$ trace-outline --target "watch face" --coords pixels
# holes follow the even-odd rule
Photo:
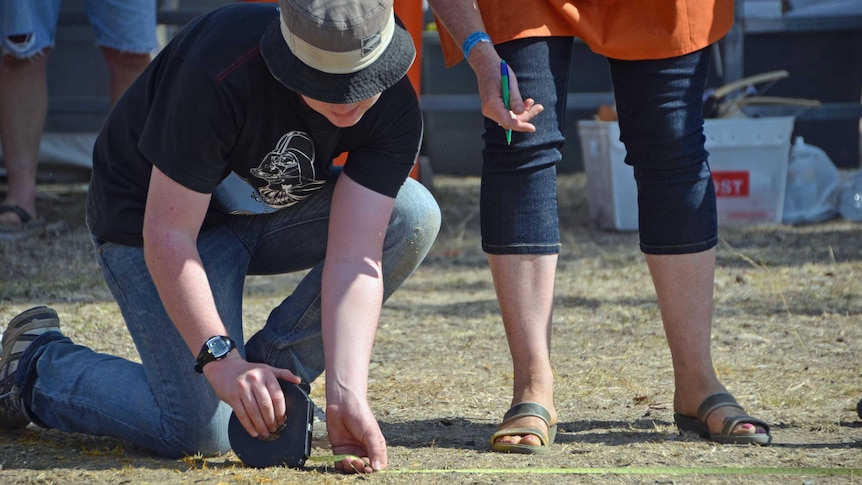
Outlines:
[[[230,350],[230,346],[227,340],[219,337],[211,339],[207,342],[207,346],[209,349],[211,354],[217,359],[225,356]]]

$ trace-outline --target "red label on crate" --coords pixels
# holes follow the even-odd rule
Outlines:
[[[717,197],[747,197],[750,193],[750,172],[746,171],[713,171],[712,176],[714,183]]]

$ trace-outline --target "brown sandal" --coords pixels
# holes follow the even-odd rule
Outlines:
[[[674,413],[674,420],[680,432],[693,432],[706,439],[723,444],[748,444],[769,445],[772,440],[769,424],[762,420],[747,415],[744,410],[729,393],[717,393],[709,396],[699,405],[697,412],[697,417],[686,416],[678,413]],[[727,406],[735,407],[741,410],[741,415],[727,417],[722,424],[722,431],[718,434],[712,434],[707,425],[707,419],[715,410]],[[763,428],[767,432],[747,435],[737,435],[731,434],[735,426],[747,423]]]
[[[45,219],[32,217],[26,210],[16,205],[1,204],[0,207],[0,214],[13,212],[21,221],[16,224],[0,224],[0,241],[4,240],[9,241],[19,240],[50,231],[58,231],[65,228],[65,222],[61,221],[49,224]]]
[[[503,420],[498,429],[491,437],[491,450],[497,452],[532,454],[546,454],[550,452],[550,446],[555,440],[558,425],[550,425],[550,413],[543,405],[533,402],[524,402],[512,406],[505,414]],[[516,418],[527,417],[537,417],[545,421],[548,427],[547,433],[543,429],[529,427],[525,428],[505,428],[506,424]],[[542,445],[532,445],[501,443],[495,442],[499,437],[516,435],[523,436],[532,434],[538,436]]]

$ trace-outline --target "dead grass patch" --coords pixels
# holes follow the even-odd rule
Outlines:
[[[722,227],[718,256],[713,354],[719,376],[749,411],[774,424],[774,447],[716,446],[690,436],[679,436],[672,422],[673,384],[670,361],[648,272],[637,246],[637,234],[600,231],[589,225],[582,174],[560,176],[559,189],[564,234],[557,281],[553,358],[556,375],[556,401],[561,427],[553,453],[542,457],[487,453],[487,440],[510,402],[511,364],[478,234],[478,180],[437,176],[434,189],[445,215],[441,236],[424,264],[385,307],[374,352],[370,385],[371,400],[388,440],[391,471],[371,478],[377,483],[635,483],[858,483],[861,477],[842,472],[862,467],[862,422],[856,417],[855,402],[862,397],[862,287],[862,248],[859,225],[839,220],[808,226]],[[70,232],[0,246],[0,320],[7,321],[30,306],[47,303],[57,309],[70,336],[97,349],[136,360],[135,352],[91,254],[83,220],[83,190],[73,188],[39,199],[43,216],[68,220]],[[33,428],[0,435],[0,461],[4,483],[325,483],[348,483],[369,478],[342,476],[318,464],[304,471],[282,469],[256,470],[243,468],[234,455],[164,460],[112,439],[67,434]],[[249,278],[245,308],[249,336],[298,281],[297,275]],[[322,405],[322,386],[314,386],[312,396]],[[601,473],[586,473],[580,468],[608,469]]]

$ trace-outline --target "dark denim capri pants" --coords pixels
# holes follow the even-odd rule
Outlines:
[[[710,47],[684,56],[658,60],[628,61],[608,59],[619,118],[621,139],[627,150],[626,163],[633,166],[638,193],[640,248],[646,254],[681,254],[701,252],[714,247],[717,241],[717,218],[715,192],[704,146],[703,121],[703,96],[710,58]],[[506,144],[504,130],[486,117],[485,124],[480,210],[483,251],[490,254],[554,254],[560,251],[559,221],[557,209],[556,165],[561,159],[560,149],[564,142],[567,87],[574,40],[568,37],[517,39],[498,45],[498,51],[515,72],[522,98],[532,98],[546,109],[532,121],[538,130],[534,133],[513,132],[511,145]]]

